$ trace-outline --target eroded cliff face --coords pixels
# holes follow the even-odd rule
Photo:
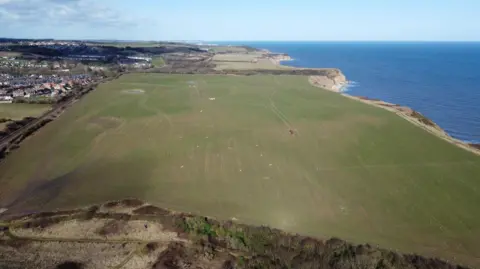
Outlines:
[[[333,68],[329,69],[325,69],[325,75],[321,75],[311,76],[309,80],[313,85],[330,90],[338,92],[342,91],[341,90],[348,82],[344,74],[338,69]]]
[[[332,72],[334,74],[332,78],[331,78],[334,82],[335,85],[342,85],[342,86],[346,84],[347,82],[347,80],[345,76],[341,71],[342,70],[336,69],[332,69],[331,73]]]

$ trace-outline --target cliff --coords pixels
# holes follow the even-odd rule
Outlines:
[[[330,69],[324,69],[325,71],[325,75],[321,75],[311,76],[309,79],[310,83],[318,87],[337,92],[340,92],[342,89],[348,82],[344,74],[338,69],[332,68]]]

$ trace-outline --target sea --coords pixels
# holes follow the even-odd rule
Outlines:
[[[295,60],[282,62],[284,65],[313,68],[332,67],[341,69],[351,83],[345,90],[352,95],[379,99],[389,102],[410,107],[431,119],[453,137],[466,142],[480,144],[480,42],[247,42],[210,42],[218,44],[246,45],[279,53],[287,53]]]

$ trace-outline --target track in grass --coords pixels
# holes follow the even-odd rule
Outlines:
[[[257,224],[264,224],[296,232],[324,237],[336,236],[357,242],[369,242],[409,252],[415,251],[478,265],[480,224],[477,206],[480,202],[480,161],[478,157],[435,137],[392,113],[310,86],[306,77],[294,76],[218,76],[137,74],[123,76],[119,80],[103,85],[78,102],[58,119],[40,130],[0,165],[0,207],[16,210],[34,210],[77,206],[128,197],[137,197],[168,208]],[[143,94],[125,94],[133,89],[142,89]]]

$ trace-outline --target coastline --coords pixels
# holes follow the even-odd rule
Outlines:
[[[383,100],[374,99],[367,97],[350,95],[344,92],[345,89],[348,85],[348,81],[343,73],[338,68],[336,75],[328,76],[309,76],[308,80],[311,85],[334,92],[338,93],[347,98],[362,102],[369,105],[384,109],[396,114],[413,124],[438,137],[461,148],[480,156],[480,144],[474,144],[454,138],[433,121],[424,116],[419,112],[408,107],[383,101]],[[289,61],[294,60],[287,53],[273,53],[265,49],[260,49],[275,65],[284,68],[292,66],[282,65],[281,61]],[[299,69],[312,69],[310,68],[296,68]]]
[[[433,121],[427,118],[420,113],[408,107],[379,100],[361,96],[353,96],[342,91],[348,85],[348,81],[342,75],[333,86],[329,87],[325,85],[325,77],[310,76],[309,79],[310,84],[316,87],[338,93],[347,98],[351,99],[389,111],[396,114],[406,120],[413,124],[438,137],[461,148],[480,156],[480,144],[473,144],[454,138]]]
[[[262,53],[264,57],[268,59],[275,65],[282,68],[289,67],[289,66],[280,64],[283,61],[292,61],[294,60],[292,57],[285,53],[274,53],[266,49],[257,49],[258,51]]]

